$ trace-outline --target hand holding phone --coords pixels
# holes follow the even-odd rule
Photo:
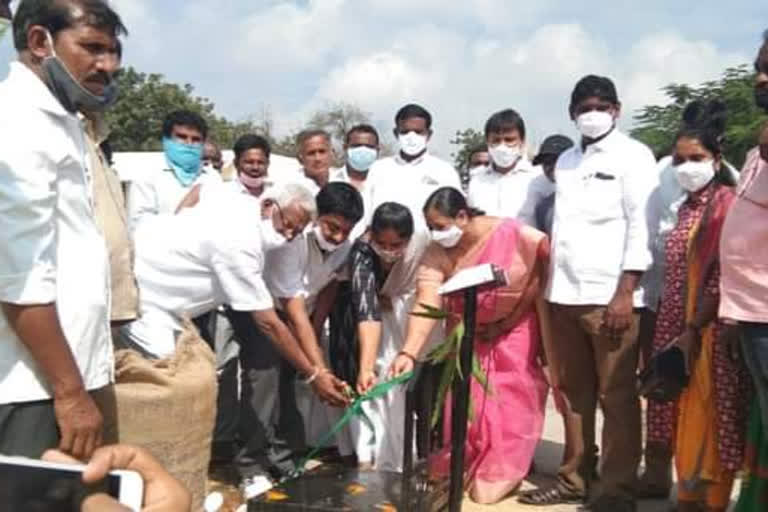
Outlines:
[[[143,492],[143,508],[137,509],[147,512],[188,512],[191,506],[191,497],[189,492],[176,480],[144,449],[128,445],[105,446],[97,450],[83,471],[83,482],[88,483],[99,482],[113,470],[125,470],[134,471],[142,477],[144,483]],[[92,496],[83,503],[83,512],[99,511],[124,510],[117,501],[102,494]],[[55,462],[72,462],[74,459],[58,451],[49,451],[43,456],[44,460]]]

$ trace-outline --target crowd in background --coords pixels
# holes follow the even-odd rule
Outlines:
[[[38,457],[53,447],[82,461],[108,450],[136,450],[155,468],[156,458],[201,506],[209,462],[236,465],[245,498],[255,497],[297,470],[297,461],[322,440],[353,399],[394,378],[406,376],[458,325],[466,306],[460,296],[441,294],[441,286],[463,269],[489,263],[505,270],[506,285],[479,291],[475,355],[490,385],[471,382],[472,408],[466,447],[467,490],[472,501],[491,505],[511,495],[530,472],[550,393],[564,422],[564,455],[554,483],[517,494],[520,502],[536,506],[583,502],[593,512],[634,511],[639,498],[669,498],[675,469],[677,511],[726,511],[738,473],[747,470],[739,511],[767,509],[768,439],[768,223],[768,124],[740,172],[722,157],[729,112],[719,99],[692,102],[685,109],[669,155],[658,155],[617,128],[622,102],[611,78],[589,74],[574,84],[567,114],[580,132],[577,141],[555,133],[529,154],[525,120],[513,108],[497,111],[485,121],[485,145],[472,150],[462,171],[429,152],[433,115],[418,104],[407,104],[394,114],[395,156],[380,158],[380,133],[367,123],[351,127],[344,140],[344,166],[334,169],[332,137],[322,130],[303,130],[296,139],[296,172],[270,173],[271,143],[257,134],[242,135],[233,146],[235,174],[222,177],[223,157],[200,114],[182,109],[168,114],[159,130],[165,164],[124,185],[112,168],[108,128],[101,117],[119,95],[112,79],[121,62],[121,37],[128,33],[118,14],[103,0],[23,0],[13,15],[0,0],[0,45],[12,41],[19,55],[0,91],[0,453]],[[362,405],[369,422],[354,418],[334,438],[340,462],[364,470],[402,471],[405,422],[405,387],[398,386]],[[768,32],[756,58],[755,102],[768,113]],[[429,456],[435,474],[447,473],[451,453],[446,447]],[[174,506],[186,507],[188,498],[169,477]],[[444,409],[444,446],[450,446],[450,404]],[[604,420],[598,449],[595,414],[600,407]],[[445,319],[423,314],[431,307],[445,312]],[[649,399],[644,423],[640,394]]]

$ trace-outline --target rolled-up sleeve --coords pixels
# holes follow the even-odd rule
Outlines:
[[[627,225],[622,270],[644,272],[650,267],[652,260],[652,255],[649,243],[648,203],[652,193],[658,182],[658,174],[654,157],[646,147],[639,147],[631,154],[627,154],[628,164],[623,181],[622,202]]]
[[[0,301],[20,305],[50,304],[56,301],[56,225],[54,217],[57,197],[56,190],[57,164],[41,150],[30,149],[28,144],[22,144],[4,126],[0,131],[0,139],[4,141],[0,157],[0,245]]]

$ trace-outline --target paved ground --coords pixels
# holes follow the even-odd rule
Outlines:
[[[538,485],[551,482],[560,462],[562,453],[563,425],[560,417],[551,402],[548,404],[544,435],[536,454],[536,473],[530,481],[526,481],[523,485],[523,489],[534,488]],[[465,500],[463,510],[467,512],[532,512],[536,511],[545,512],[575,512],[580,507],[573,505],[566,505],[546,507],[533,507],[520,504],[513,497],[493,506],[481,506]],[[639,512],[667,512],[674,509],[671,501],[646,501],[640,503]],[[738,484],[734,490],[734,501],[738,493]],[[599,417],[598,422],[598,428],[601,428],[602,422]]]
[[[536,454],[536,474],[523,484],[523,489],[530,489],[551,482],[561,459],[562,451],[563,427],[561,419],[550,400],[547,410],[544,435]],[[472,503],[466,498],[463,510],[469,512],[576,512],[579,507],[575,505],[566,505],[546,507],[533,507],[520,504],[513,497],[493,506],[483,506]],[[235,488],[220,482],[211,482],[213,490],[222,492],[226,498],[226,503],[221,512],[234,512],[240,504],[240,498]],[[673,506],[671,502],[659,501],[648,501],[640,503],[639,512],[669,512]],[[734,500],[738,493],[738,484],[734,489]],[[601,418],[598,418],[598,430],[602,424]]]

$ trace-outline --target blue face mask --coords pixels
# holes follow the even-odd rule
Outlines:
[[[171,138],[163,138],[163,147],[167,162],[171,167],[177,179],[183,186],[187,187],[193,184],[201,172],[201,167],[203,152],[203,144],[185,144],[177,141]]]
[[[355,170],[361,172],[367,172],[376,160],[378,156],[378,152],[374,149],[364,146],[360,146],[356,147],[350,148],[347,151],[347,163]]]

